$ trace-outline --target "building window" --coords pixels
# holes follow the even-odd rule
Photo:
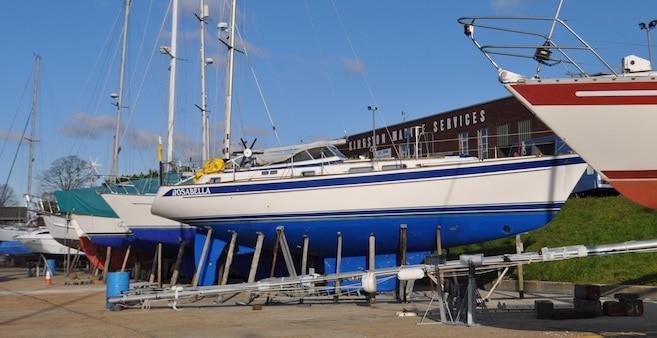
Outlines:
[[[531,129],[531,119],[526,119],[528,120],[519,121],[518,124],[518,142],[525,141],[531,139],[532,130]]]
[[[505,125],[501,125],[497,126],[497,146],[501,147],[510,145],[509,138],[509,125],[507,124],[503,124]]]
[[[468,141],[469,136],[468,132],[463,132],[458,134],[459,140],[459,153],[462,154],[469,154],[469,145]]]
[[[482,128],[484,129],[479,129],[477,132],[478,146],[478,158],[483,159],[487,159],[488,157],[488,132],[487,128]]]

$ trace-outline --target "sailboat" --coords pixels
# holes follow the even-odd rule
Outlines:
[[[180,222],[171,220],[151,214],[150,209],[156,191],[146,193],[130,194],[119,192],[101,194],[105,201],[118,215],[136,237],[141,240],[178,246],[183,242],[187,244],[193,244],[196,232],[196,228]],[[177,4],[173,3],[171,46],[165,51],[171,55],[169,70],[170,75],[169,88],[169,121],[173,121],[175,102],[176,68],[177,38]],[[202,90],[200,110],[202,111],[203,139],[203,154],[207,153],[206,123],[205,84],[204,78],[206,61],[204,54],[204,31],[208,14],[208,9],[201,0],[201,14],[197,16],[200,22],[201,40],[201,80]],[[171,125],[168,136],[168,161],[171,162],[173,157],[173,129]],[[207,160],[204,154],[203,161]]]
[[[554,17],[465,17],[458,19],[468,37],[498,71],[500,81],[506,89],[563,139],[612,185],[622,195],[648,208],[657,209],[657,158],[650,156],[657,138],[654,127],[657,117],[655,113],[657,106],[657,72],[653,69],[652,61],[633,55],[622,57],[620,71],[610,64],[563,20],[558,18],[564,1],[560,0]],[[483,37],[513,39],[515,43],[490,44],[474,37],[476,32]],[[547,33],[517,27],[536,27],[542,23]],[[642,29],[651,29],[657,25],[657,21],[651,21],[648,28],[644,23]],[[555,72],[566,69],[566,75]],[[507,62],[510,68],[503,67],[502,62]]]
[[[32,253],[50,255],[84,255],[84,253],[75,249],[71,249],[70,247],[63,245],[54,239],[46,227],[30,232],[30,233],[17,236],[16,239],[28,248]]]
[[[228,242],[236,234],[238,244],[251,247],[264,234],[264,247],[273,248],[279,246],[282,232],[292,255],[304,255],[307,247],[309,255],[326,258],[367,256],[371,249],[378,254],[398,254],[403,240],[407,252],[431,252],[441,245],[448,247],[489,240],[521,233],[544,226],[557,214],[588,165],[576,154],[553,156],[530,156],[490,159],[463,156],[398,158],[348,159],[334,146],[342,140],[330,140],[273,149],[254,150],[247,147],[236,157],[229,158],[231,87],[227,86],[224,139],[224,159],[210,159],[201,171],[193,178],[176,185],[160,187],[151,209],[153,214],[201,228],[211,228],[218,238]],[[229,33],[234,34],[235,4],[233,0]],[[374,237],[375,249],[368,245]],[[342,251],[335,249],[340,239]],[[235,37],[231,35],[227,40],[232,44]],[[233,57],[229,54],[229,70]],[[402,228],[407,235],[402,237]]]
[[[182,248],[193,248],[190,250],[186,249],[185,257],[189,259],[189,252],[193,250],[196,256],[196,269],[200,271],[198,284],[203,285],[211,285],[215,282],[216,270],[217,266],[216,262],[219,258],[226,242],[212,238],[208,245],[210,253],[200,259],[204,249],[207,230],[197,228],[181,222],[154,215],[150,211],[155,195],[155,190],[153,193],[137,194],[119,194],[105,193],[100,195],[113,209],[139,240],[178,246]],[[205,74],[205,67],[210,61],[204,57],[204,34],[206,22],[208,15],[208,7],[200,0],[200,14],[196,16],[200,22],[201,104],[196,106],[201,110],[202,138],[202,161],[207,162],[209,155],[209,142],[208,125],[206,111]],[[176,39],[177,24],[174,18],[172,30],[172,42],[166,53],[172,55],[170,64],[169,107],[169,124],[167,142],[167,163],[173,163],[173,128],[176,75],[175,67]],[[239,252],[244,253],[253,252],[251,248],[243,247]],[[176,17],[176,0],[173,4],[174,10],[171,16]],[[171,175],[162,172],[162,177],[167,177]],[[162,154],[158,154],[161,162]]]
[[[122,50],[120,70],[119,89],[118,94],[111,94],[116,100],[117,114],[113,148],[112,167],[109,181],[104,185],[95,187],[56,191],[55,194],[61,214],[53,217],[47,224],[65,224],[67,229],[74,228],[79,237],[79,242],[90,263],[104,271],[121,269],[123,260],[130,264],[134,263],[136,256],[142,254],[142,261],[152,258],[150,253],[146,256],[143,250],[147,249],[152,251],[156,245],[147,246],[151,243],[143,243],[138,241],[129,229],[106,202],[99,196],[99,192],[119,191],[143,191],[141,189],[148,189],[148,182],[142,182],[140,187],[134,184],[127,185],[117,180],[121,113],[123,106],[123,87],[125,67],[128,21],[131,4],[131,0],[124,0],[124,17],[122,37]],[[136,255],[130,253],[130,249],[137,251]],[[104,266],[109,262],[110,266]]]
[[[36,222],[34,211],[29,209],[29,196],[31,195],[33,164],[35,136],[35,125],[37,102],[38,85],[41,56],[37,55],[35,59],[35,71],[31,115],[31,133],[29,137],[24,138],[30,142],[28,165],[28,174],[26,198],[27,205],[25,209],[19,208],[15,208],[17,217],[13,218],[17,221],[12,224],[0,224],[0,252],[7,254],[29,254],[26,247],[22,243],[16,239],[16,237],[29,234],[40,229]],[[1,208],[8,210],[11,208]]]

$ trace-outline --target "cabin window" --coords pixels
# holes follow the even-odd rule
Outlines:
[[[304,150],[305,151],[301,151],[293,156],[293,162],[297,163],[300,162],[305,161],[313,159],[312,158],[308,152]]]
[[[311,157],[315,159],[321,159],[331,155],[330,151],[324,147],[319,147],[317,148],[313,148],[308,150],[308,153],[309,151]]]
[[[373,167],[371,166],[367,166],[365,167],[354,167],[349,169],[349,173],[356,173],[369,172],[373,171]]]
[[[388,170],[403,169],[407,168],[407,165],[405,164],[395,164],[393,165],[386,165],[382,166],[382,170]]]

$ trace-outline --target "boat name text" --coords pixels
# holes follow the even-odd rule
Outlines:
[[[203,195],[207,195],[211,194],[210,188],[208,187],[194,187],[192,188],[181,188],[173,189],[171,193],[171,196],[188,196]]]

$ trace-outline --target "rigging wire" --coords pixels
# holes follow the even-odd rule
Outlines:
[[[379,106],[368,79],[366,72],[364,68],[363,63],[359,57],[348,34],[342,19],[336,5],[335,6],[335,1],[332,0],[331,3],[335,12],[343,32],[348,43],[350,47],[357,64],[363,68],[362,75],[365,83],[375,107]],[[378,115],[382,122],[385,130],[390,140],[392,140],[391,133],[392,132],[388,129],[388,125],[384,117],[380,111],[378,113],[379,109],[374,110],[374,114],[378,114]],[[398,147],[392,147],[396,154],[397,154],[397,158],[401,158]],[[371,140],[375,144],[377,140]]]
[[[28,115],[28,117],[26,120],[22,134],[19,142],[17,146],[16,151],[12,160],[10,168],[6,179],[4,185],[2,193],[0,196],[4,197],[5,193],[8,188],[8,183],[14,168],[21,147],[25,138],[25,133],[26,135],[27,128],[31,119],[31,115]]]
[[[305,7],[308,14],[309,19],[318,49],[321,57],[322,63],[321,62],[330,90],[331,94],[335,103],[336,103],[338,112],[344,110],[340,100],[337,99],[337,94],[331,78],[329,70],[327,68],[327,64],[324,52],[319,41],[317,30],[312,16],[307,1],[305,1]],[[340,119],[342,129],[346,130],[343,119]]]
[[[0,159],[8,142],[11,136],[11,130],[12,130],[18,116],[21,106],[20,108],[20,104],[19,107],[17,107],[12,120],[9,126],[7,134],[5,136],[4,141],[1,148],[0,149]],[[29,76],[27,81],[26,82],[20,99],[19,102],[23,102],[24,99],[28,89],[29,84],[32,83],[30,79],[34,77],[34,67],[33,69]]]
[[[257,76],[255,72],[254,68],[249,59],[249,56],[246,45],[247,44],[243,43],[243,51],[248,65],[255,82],[259,94],[264,106],[266,112],[269,119],[272,130],[277,140],[278,145],[280,146],[281,142],[274,122],[272,116],[271,112],[267,104],[267,100],[265,98],[260,84]],[[243,42],[239,29],[236,24],[235,28],[237,34]]]

